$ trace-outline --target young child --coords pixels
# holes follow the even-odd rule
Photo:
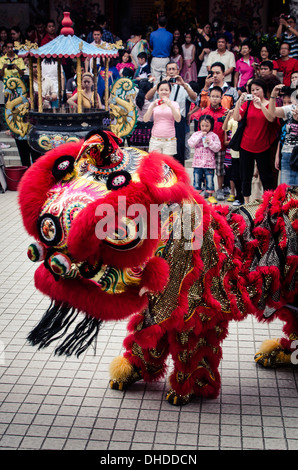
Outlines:
[[[195,46],[192,41],[192,37],[191,33],[185,33],[185,42],[182,46],[183,58],[183,66],[181,71],[181,75],[185,82],[189,83],[191,81],[197,81],[197,68],[195,60],[195,56],[196,50]]]
[[[121,77],[124,68],[129,68],[135,71],[135,67],[131,60],[131,58],[129,52],[125,50],[124,50],[122,51],[121,52],[121,62],[119,62],[116,66],[116,67]]]
[[[171,52],[170,60],[176,62],[177,65],[179,70],[178,71],[178,75],[180,75],[183,65],[183,54],[181,45],[178,43],[173,43],[172,47]]]
[[[134,78],[134,79],[138,80],[145,79],[149,78],[150,72],[150,67],[148,63],[148,57],[146,52],[140,52],[137,57],[138,61],[138,65],[139,65],[135,73]]]
[[[217,196],[216,196],[219,201],[223,201],[225,199],[224,194],[223,187],[225,171],[224,168],[225,146],[225,133],[222,127],[225,116],[227,110],[221,105],[221,102],[223,94],[221,87],[217,86],[213,86],[210,90],[210,105],[203,109],[204,110],[199,110],[192,114],[191,118],[199,119],[201,115],[207,114],[212,116],[214,120],[214,131],[218,136],[221,142],[221,147],[215,156],[216,164],[216,172],[218,189],[217,192]]]
[[[221,142],[218,136],[213,132],[214,126],[214,118],[206,113],[199,118],[199,131],[196,132],[189,138],[188,143],[190,147],[195,149],[194,157],[192,167],[193,165],[194,185],[195,189],[200,190],[200,182],[205,178],[206,190],[205,194],[208,198],[208,202],[215,205],[217,201],[213,195],[214,189],[214,174],[216,166],[215,157],[215,153],[219,151],[221,147]]]

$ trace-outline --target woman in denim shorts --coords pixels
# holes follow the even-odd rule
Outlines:
[[[175,122],[180,122],[181,118],[180,109],[178,103],[169,99],[171,91],[171,85],[167,80],[163,80],[158,84],[157,91],[159,98],[153,101],[146,112],[143,117],[144,122],[148,122],[152,116],[153,118],[153,124],[149,146],[149,152],[158,151],[163,154],[174,156],[177,152],[177,144],[175,128]]]

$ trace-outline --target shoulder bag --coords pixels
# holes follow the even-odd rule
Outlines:
[[[239,151],[240,150],[240,146],[244,130],[246,124],[248,109],[250,104],[250,100],[247,106],[246,111],[243,117],[238,123],[238,127],[235,133],[230,141],[227,147],[235,151]]]
[[[296,171],[298,171],[298,146],[295,146],[292,151],[292,152],[289,163],[291,170]]]

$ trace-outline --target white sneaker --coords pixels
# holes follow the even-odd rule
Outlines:
[[[240,206],[244,204],[245,203],[241,203],[239,200],[235,200],[232,204],[234,206]]]
[[[219,190],[221,189],[217,190],[216,197],[218,201],[222,201],[226,199],[225,198],[223,190]]]
[[[3,149],[7,149],[11,147],[9,144],[1,143],[0,144],[0,148]]]

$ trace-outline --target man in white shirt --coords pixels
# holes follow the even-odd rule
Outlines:
[[[216,62],[221,62],[225,66],[225,70],[224,74],[225,76],[225,80],[228,84],[232,84],[232,74],[236,66],[235,58],[234,54],[227,49],[227,41],[225,35],[219,35],[217,41],[217,50],[210,52],[207,62],[207,70],[210,71],[212,64]]]
[[[43,109],[51,109],[51,103],[52,101],[56,101],[58,97],[53,83],[51,79],[45,76],[42,76],[42,95]],[[37,63],[33,63],[33,87],[35,96],[37,97],[38,93],[38,89],[37,68]]]
[[[93,42],[91,42],[91,45],[99,47],[102,46],[106,46],[106,42],[102,40],[103,30],[100,26],[95,26],[93,32]],[[93,57],[91,60],[88,56],[85,61],[85,72],[91,71],[89,72],[93,73]],[[100,57],[96,59],[97,68],[100,68]]]

